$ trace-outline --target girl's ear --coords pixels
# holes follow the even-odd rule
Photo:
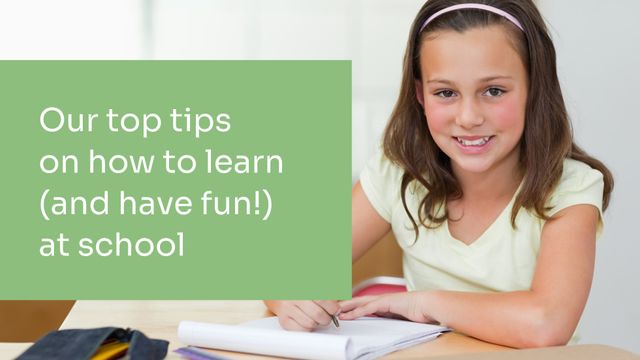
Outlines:
[[[423,85],[421,79],[414,79],[415,89],[416,93],[416,97],[418,101],[424,109],[424,98]]]

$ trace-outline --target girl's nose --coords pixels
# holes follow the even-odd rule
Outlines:
[[[478,126],[482,125],[484,122],[484,118],[479,108],[474,100],[467,98],[460,102],[460,106],[456,118],[456,123],[463,128],[468,129]]]

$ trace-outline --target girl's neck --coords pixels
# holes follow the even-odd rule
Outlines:
[[[507,197],[511,198],[517,189],[524,175],[519,163],[519,154],[516,152],[510,156],[486,171],[481,173],[467,171],[452,164],[453,172],[459,182],[463,195],[464,202],[472,201],[489,202],[493,200]]]

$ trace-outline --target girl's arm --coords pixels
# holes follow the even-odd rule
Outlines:
[[[435,321],[482,340],[514,347],[533,347],[565,344],[571,337],[577,325],[587,300],[592,280],[595,254],[595,237],[599,214],[595,207],[588,205],[575,205],[561,211],[546,222],[543,231],[536,269],[530,290],[504,293],[478,293],[443,291],[422,291],[367,298],[358,298],[341,303],[342,319],[350,319],[374,313],[383,314],[399,314],[413,321],[430,322]]]

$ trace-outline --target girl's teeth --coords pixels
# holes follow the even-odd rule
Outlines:
[[[481,146],[485,144],[489,141],[490,137],[490,136],[486,137],[485,137],[474,140],[465,140],[461,138],[456,138],[458,142],[465,146]]]

